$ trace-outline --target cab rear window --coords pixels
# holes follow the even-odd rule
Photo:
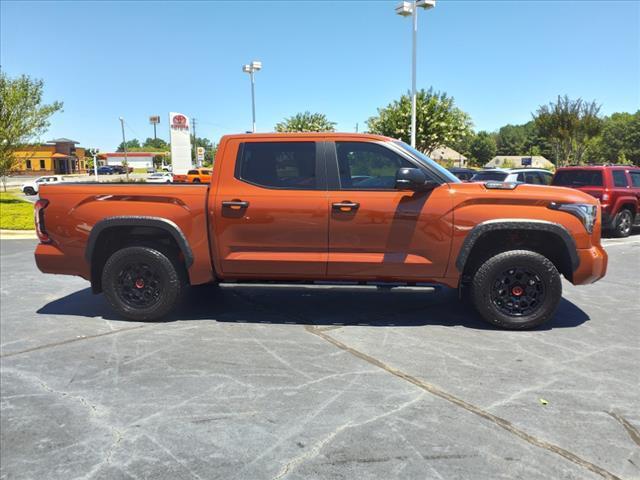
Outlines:
[[[598,170],[566,170],[557,172],[553,178],[552,185],[559,186],[577,187],[588,186],[603,186],[603,180],[602,171]]]

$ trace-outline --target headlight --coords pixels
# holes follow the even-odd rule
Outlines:
[[[550,202],[549,208],[556,210],[564,211],[577,217],[581,221],[588,233],[592,234],[597,215],[597,206],[591,204],[569,203],[562,203]]]

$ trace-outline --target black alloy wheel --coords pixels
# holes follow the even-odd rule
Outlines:
[[[530,268],[520,266],[516,266],[498,274],[494,280],[491,295],[491,300],[496,307],[504,314],[517,317],[531,314],[543,304],[545,293],[544,284],[539,274]]]
[[[179,302],[186,284],[186,271],[183,264],[178,261],[178,255],[162,247],[140,246],[133,246],[120,249],[111,255],[105,264],[102,274],[102,285],[106,298],[115,311],[123,317],[134,321],[149,321],[158,320],[166,316]]]
[[[562,287],[560,275],[556,267],[550,260],[539,253],[527,250],[513,250],[499,253],[485,260],[471,277],[471,299],[475,308],[486,321],[503,328],[520,330],[537,327],[553,317],[561,299]]]
[[[158,301],[163,289],[162,280],[158,272],[146,263],[136,262],[135,263],[125,264],[119,274],[116,287],[118,295],[122,301],[133,308],[145,308],[151,306]]]

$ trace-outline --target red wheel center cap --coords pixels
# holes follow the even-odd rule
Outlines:
[[[140,278],[135,281],[135,287],[139,289],[145,288],[144,287],[144,280],[141,278]]]
[[[512,294],[515,296],[519,296],[523,295],[524,291],[524,289],[520,286],[514,286],[512,289]]]

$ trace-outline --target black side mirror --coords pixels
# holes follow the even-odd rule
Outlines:
[[[401,190],[426,191],[435,188],[436,184],[435,182],[428,180],[426,174],[421,169],[415,168],[401,168],[396,171],[395,188]]]

